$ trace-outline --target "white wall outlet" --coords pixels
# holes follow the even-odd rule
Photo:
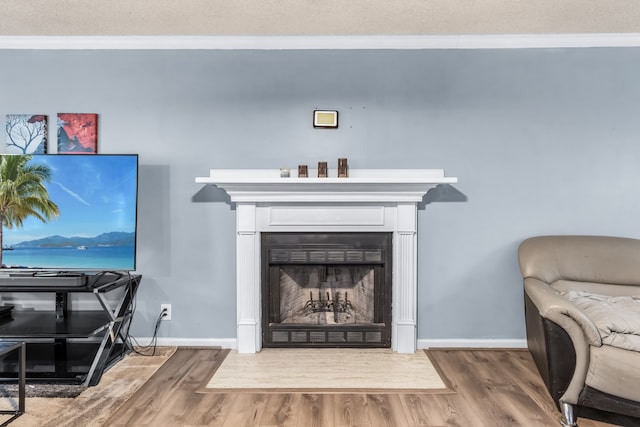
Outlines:
[[[161,304],[161,313],[164,313],[163,317],[162,315],[162,320],[169,321],[167,320],[172,320],[172,309],[171,304]]]

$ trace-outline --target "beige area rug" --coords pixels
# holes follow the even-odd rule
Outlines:
[[[26,412],[10,424],[13,427],[97,427],[105,425],[106,420],[136,392],[175,352],[176,347],[158,347],[154,356],[143,356],[133,353],[128,355],[105,372],[98,385],[86,388],[77,398],[49,398],[35,397],[26,399]]]
[[[231,350],[202,392],[254,392],[373,393],[442,393],[451,391],[426,353],[421,350],[413,354],[399,354],[387,349],[265,349],[255,354],[241,354]]]

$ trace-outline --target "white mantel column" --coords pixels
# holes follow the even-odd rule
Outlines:
[[[256,203],[238,203],[236,207],[237,222],[236,247],[236,259],[244,262],[236,262],[237,288],[237,349],[239,353],[254,353],[261,350],[261,318],[260,275],[260,237],[256,225]]]
[[[400,353],[415,353],[417,345],[417,240],[416,236],[417,224],[416,203],[402,203],[397,205],[397,228],[394,234],[393,248],[394,252],[393,279],[392,334],[392,349]]]

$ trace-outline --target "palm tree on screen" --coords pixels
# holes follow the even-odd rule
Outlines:
[[[0,156],[0,266],[2,266],[3,234],[3,227],[10,229],[22,227],[24,220],[31,216],[45,222],[60,215],[58,207],[50,198],[44,183],[52,181],[52,173],[49,167],[45,165],[38,165],[28,164],[33,156],[13,155]]]

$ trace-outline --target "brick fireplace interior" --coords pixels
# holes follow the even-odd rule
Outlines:
[[[392,233],[261,233],[262,285],[262,347],[391,347]]]

